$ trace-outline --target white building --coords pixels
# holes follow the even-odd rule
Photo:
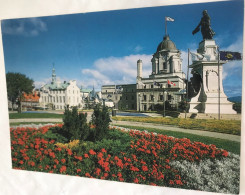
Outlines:
[[[50,84],[46,84],[40,88],[40,96],[39,103],[40,101],[40,106],[44,108],[49,108],[58,110],[63,109],[68,106],[72,107],[73,106],[77,106],[78,108],[82,108],[82,99],[80,91],[80,89],[77,85],[75,80],[72,80],[68,82],[65,81],[62,83],[56,80],[56,77],[55,70],[53,67],[52,74],[52,81]]]

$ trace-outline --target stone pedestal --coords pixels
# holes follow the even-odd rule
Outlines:
[[[218,87],[218,68],[219,66],[220,80],[220,114],[236,114],[236,111],[232,110],[233,103],[228,101],[223,89],[222,78],[222,67],[225,61],[218,62],[218,57],[217,46],[214,40],[204,40],[199,44],[199,48],[197,50],[197,54],[193,54],[193,60],[192,58],[193,64],[189,66],[192,68],[192,72],[199,74],[201,78],[200,89],[197,95],[191,99],[189,112],[194,113],[218,113],[219,94]]]

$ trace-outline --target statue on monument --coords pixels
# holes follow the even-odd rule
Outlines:
[[[203,17],[202,17],[200,22],[196,28],[194,29],[192,33],[193,35],[197,33],[198,32],[199,32],[201,26],[201,31],[203,38],[203,40],[208,39],[212,39],[215,34],[215,33],[211,28],[210,20],[210,16],[208,15],[207,10],[204,10],[203,13]]]

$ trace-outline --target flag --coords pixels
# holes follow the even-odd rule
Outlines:
[[[241,60],[242,58],[241,53],[237,52],[222,51],[220,51],[220,60]]]
[[[165,21],[169,21],[173,22],[175,20],[173,18],[169,17],[165,17]]]
[[[154,85],[159,86],[160,86],[160,83],[156,82],[157,81],[154,81]]]
[[[173,86],[171,85],[175,86],[177,85],[169,80],[167,80],[169,86]]]

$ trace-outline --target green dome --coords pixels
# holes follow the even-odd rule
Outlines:
[[[174,43],[170,40],[168,35],[164,36],[164,37],[163,41],[159,44],[157,48],[157,52],[163,50],[175,50],[177,49]]]

